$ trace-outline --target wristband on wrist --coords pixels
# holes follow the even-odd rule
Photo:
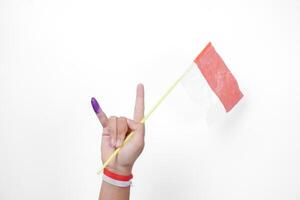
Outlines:
[[[131,180],[133,177],[133,175],[131,174],[127,176],[117,174],[113,172],[112,172],[106,168],[104,168],[103,175],[103,181],[104,181],[112,185],[120,187],[129,187],[131,184],[132,183]]]

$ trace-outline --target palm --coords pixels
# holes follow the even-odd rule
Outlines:
[[[144,134],[144,127],[140,128],[140,129],[135,131],[133,136],[132,136],[131,140],[129,140],[127,144],[123,146],[117,156],[110,162],[108,166],[114,168],[119,165],[124,166],[133,165],[133,164],[138,157],[142,151],[144,146],[143,142],[142,137],[139,137],[135,134]],[[101,158],[103,163],[108,160],[111,155],[117,148],[118,147],[113,147],[110,142],[110,137],[104,134],[102,136],[101,152],[102,152]],[[104,130],[109,128],[107,127],[103,129],[105,133],[105,131],[107,130]],[[129,134],[131,131],[126,132]]]

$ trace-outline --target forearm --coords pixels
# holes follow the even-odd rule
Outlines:
[[[130,190],[130,186],[128,187],[121,187],[115,186],[105,182],[106,181],[102,181],[101,189],[99,197],[99,200],[129,200]]]

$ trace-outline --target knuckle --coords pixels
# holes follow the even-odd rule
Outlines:
[[[107,127],[106,130],[104,129],[106,133],[111,134],[113,133],[113,130],[109,127]]]
[[[110,133],[110,129],[108,128],[104,128],[103,131],[103,135],[109,135]]]
[[[118,118],[115,116],[111,116],[110,115],[109,120],[114,120]]]
[[[123,116],[122,116],[118,118],[121,120],[124,121],[128,120],[127,119],[127,118]]]

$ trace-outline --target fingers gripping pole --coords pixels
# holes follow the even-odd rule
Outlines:
[[[193,64],[176,80],[160,98],[156,103],[149,111],[140,122],[140,123],[144,123],[159,106],[165,99],[173,90],[178,84],[191,70],[194,66]],[[120,147],[116,149],[104,163],[102,167],[97,171],[97,174],[100,174],[102,171],[120,151],[122,147],[128,143],[128,142],[132,137],[134,133],[133,130],[126,138]]]

